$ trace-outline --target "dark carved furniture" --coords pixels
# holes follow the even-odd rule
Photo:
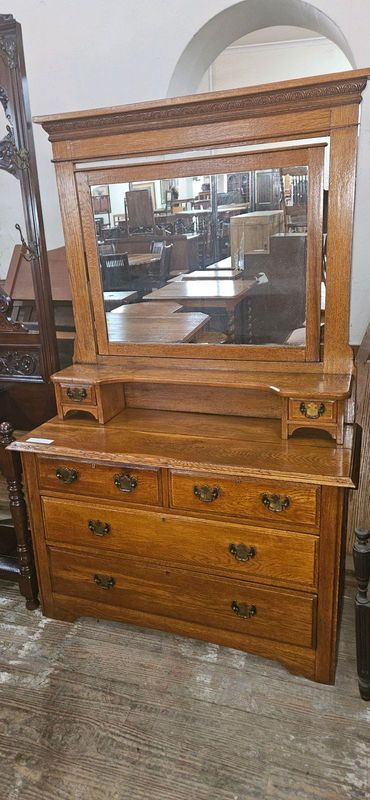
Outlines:
[[[91,614],[191,636],[276,659],[293,671],[322,683],[334,683],[342,588],[345,517],[348,491],[357,485],[360,437],[347,408],[353,381],[353,354],[348,342],[349,295],[356,154],[361,96],[369,77],[366,69],[278,84],[39,118],[51,141],[59,188],[76,328],[75,363],[54,377],[59,416],[11,447],[21,452],[31,504],[30,510],[43,613],[53,618],[71,619]],[[92,187],[131,184],[172,183],[178,179],[210,176],[212,229],[215,235],[215,188],[226,185],[227,175],[269,170],[284,170],[284,178],[299,167],[308,177],[307,230],[296,235],[297,267],[292,275],[289,258],[269,265],[277,334],[284,325],[287,293],[298,323],[305,322],[303,346],[293,346],[279,340],[247,345],[238,335],[247,298],[256,283],[255,275],[237,279],[191,280],[168,284],[137,300],[147,326],[146,340],[127,342],[109,335],[92,201]],[[216,303],[229,323],[227,343],[154,342],[151,308],[158,302],[172,309],[176,298],[187,314]],[[324,142],[307,145],[307,139],[330,139],[325,328],[320,339]],[[281,147],[261,149],[265,142],[286,143]],[[303,143],[287,148],[287,139]]]
[[[6,381],[7,391],[2,396],[2,417],[11,419],[13,426],[22,427],[38,424],[53,413],[55,408],[53,395],[50,389],[50,375],[57,370],[59,365],[48,269],[33,137],[23,50],[21,27],[11,15],[0,15],[0,110],[5,116],[7,133],[0,143],[0,169],[5,170],[19,182],[22,194],[26,240],[23,246],[24,257],[28,260],[33,283],[38,330],[31,335],[23,326],[10,321],[11,300],[0,291],[0,381]],[[27,412],[22,408],[27,405]]]
[[[370,598],[368,594],[368,589],[370,581],[370,530],[355,529],[355,534],[356,540],[353,549],[353,553],[355,572],[358,588],[355,601],[356,625],[357,666],[359,683],[359,689],[362,699],[370,701]]]
[[[19,582],[19,590],[26,600],[26,607],[31,610],[38,608],[38,590],[31,538],[28,526],[26,506],[23,492],[21,463],[19,455],[6,449],[15,440],[13,436],[13,428],[9,423],[3,422],[0,426],[0,469],[6,480],[8,488],[10,504],[11,520],[0,520],[0,539],[3,551],[0,555],[0,578]]]

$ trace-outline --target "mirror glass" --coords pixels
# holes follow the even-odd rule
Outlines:
[[[307,241],[307,203],[309,187],[308,166],[240,172],[91,186],[91,196],[109,342],[198,343],[305,346]]]

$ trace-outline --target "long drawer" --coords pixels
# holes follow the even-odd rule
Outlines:
[[[41,490],[49,490],[64,493],[70,493],[87,496],[95,496],[119,501],[128,504],[139,504],[158,505],[162,503],[162,495],[159,469],[153,468],[141,468],[131,465],[127,466],[123,465],[108,466],[85,462],[70,461],[64,458],[58,459],[39,458],[38,462],[39,476],[39,482]]]
[[[140,565],[133,559],[122,560],[112,557],[65,552],[57,549],[49,549],[52,589],[55,594],[71,596],[84,599],[103,604],[150,613],[154,615],[185,620],[208,626],[307,647],[314,647],[316,597],[285,590],[268,589],[242,581],[194,574],[190,576],[188,571],[157,565]]]
[[[181,516],[137,510],[120,510],[106,505],[44,497],[43,504],[47,541],[53,544],[89,549],[102,553],[111,552],[127,554],[143,559],[162,560],[201,569],[214,569],[252,580],[267,579],[314,589],[316,582],[316,551],[318,544],[317,537],[304,534],[266,529]]]
[[[268,526],[278,524],[287,525],[294,524],[307,526],[314,530],[319,530],[319,508],[320,488],[313,485],[267,480],[220,476],[204,473],[192,474],[171,470],[170,481],[170,503],[172,507],[186,510],[244,517],[264,521]]]

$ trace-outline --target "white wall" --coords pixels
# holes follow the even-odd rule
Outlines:
[[[296,78],[298,67],[300,77],[313,75],[313,64],[322,74],[351,69],[351,64],[343,53],[335,44],[324,37],[314,37],[310,31],[305,31],[305,38],[293,38],[297,29],[280,28],[276,34],[283,38],[279,41],[256,43],[254,34],[247,36],[239,43],[231,45],[220,54],[203,76],[198,87],[197,92],[213,91],[271,82],[271,80],[281,81]],[[260,32],[260,36],[268,36],[275,28],[271,28]],[[284,39],[288,35],[292,38]]]
[[[152,0],[59,0],[12,0],[11,11],[22,27],[32,113],[36,115],[131,102],[166,96],[175,67],[187,45],[210,18],[228,8],[238,5],[230,0]],[[370,87],[363,103],[363,123],[360,143],[354,247],[353,284],[352,342],[359,342],[369,318],[369,304],[370,282],[368,234],[369,225],[368,216],[370,176]],[[370,3],[366,0],[316,0],[313,7],[325,13],[344,35],[358,67],[367,66],[370,59]],[[62,240],[58,203],[51,157],[51,147],[44,132],[36,125],[35,138],[48,248],[59,246]],[[291,4],[297,7],[297,0],[275,0],[274,9],[282,8],[287,15]],[[248,15],[245,14],[245,29],[238,32],[240,36],[248,32]],[[312,75],[321,71],[317,63],[312,63]],[[275,80],[275,69],[267,80]],[[268,0],[258,0],[261,7]],[[300,73],[300,66],[297,62],[297,77]]]

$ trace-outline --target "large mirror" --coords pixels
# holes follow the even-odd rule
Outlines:
[[[96,171],[80,177],[80,187],[87,179],[90,207],[87,214],[81,194],[83,216],[88,250],[95,252],[88,259],[90,271],[97,263],[99,280],[92,274],[92,283],[99,288],[100,300],[98,319],[104,316],[107,341],[112,345],[141,344],[187,344],[241,345],[290,348],[306,352],[308,345],[310,358],[317,358],[319,349],[320,289],[323,280],[321,243],[323,196],[323,146],[277,151],[227,159],[227,169],[216,170],[223,160],[203,159],[202,164],[178,161],[169,178],[158,175],[171,169],[163,164],[138,168],[107,170],[101,175]],[[209,171],[193,169],[199,166],[211,166]],[[97,181],[102,176],[107,182]]]

